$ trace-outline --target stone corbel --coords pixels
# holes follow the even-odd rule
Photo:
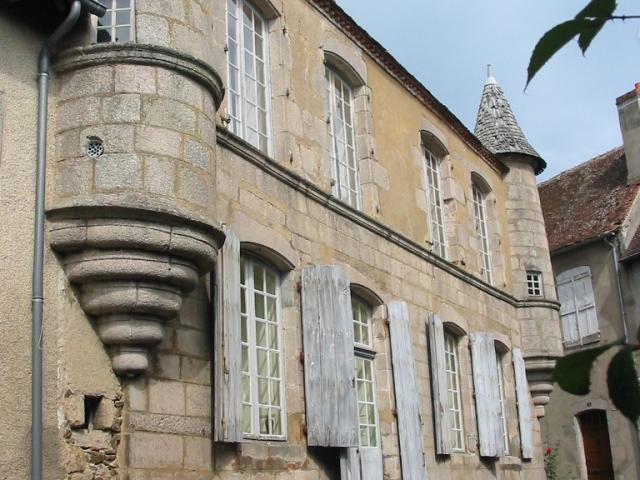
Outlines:
[[[195,287],[200,276],[214,268],[218,248],[223,240],[222,233],[209,226],[180,217],[148,211],[129,209],[119,212],[115,209],[101,208],[90,212],[77,209],[49,212],[50,221],[49,236],[51,248],[59,255],[69,280],[78,290],[79,302],[85,313],[95,319],[95,329],[110,355],[114,372],[119,375],[131,376],[145,372],[149,366],[149,355],[152,348],[163,340],[165,322],[179,313],[184,295]]]
[[[536,417],[541,418],[545,416],[545,405],[549,403],[550,395],[553,390],[553,371],[556,363],[556,359],[551,357],[530,357],[525,359],[525,365],[529,387],[533,401]]]

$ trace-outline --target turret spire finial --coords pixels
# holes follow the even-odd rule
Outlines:
[[[492,66],[491,64],[487,64],[487,79],[485,83],[486,84],[495,84],[497,83],[495,78],[493,75]]]

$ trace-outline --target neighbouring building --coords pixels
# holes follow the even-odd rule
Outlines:
[[[551,389],[551,371],[562,347],[554,280],[535,178],[546,164],[525,139],[499,86],[491,75],[483,89],[475,135],[333,1],[324,0],[103,0],[109,9],[101,19],[83,13],[74,29],[55,46],[49,96],[43,335],[43,439],[44,479],[107,479],[401,479],[450,478],[543,480],[541,422]],[[38,56],[45,39],[69,14],[71,1],[0,1],[0,283],[1,287],[0,426],[3,435],[0,479],[28,479],[31,431],[31,278],[33,242]]]
[[[556,176],[540,185],[539,190],[548,235],[555,281],[559,299],[564,351],[570,353],[624,339],[634,344],[637,340],[640,320],[640,84],[616,100],[624,146],[607,152]],[[611,350],[597,361],[593,371],[591,392],[583,397],[573,396],[557,388],[553,392],[543,424],[543,439],[550,448],[557,448],[559,479],[595,479],[612,480],[635,479],[640,477],[640,455],[638,434],[631,423],[617,410],[609,399],[606,380],[606,368],[615,350]]]

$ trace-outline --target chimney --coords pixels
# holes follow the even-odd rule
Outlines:
[[[623,139],[627,168],[627,184],[631,184],[640,181],[640,83],[636,83],[633,90],[616,99],[616,104],[618,109],[620,125]]]

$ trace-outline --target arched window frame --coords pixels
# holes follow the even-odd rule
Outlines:
[[[449,406],[451,441],[451,451],[454,453],[461,453],[465,452],[465,439],[464,416],[462,401],[462,383],[460,353],[460,344],[463,337],[466,336],[466,332],[456,324],[444,321],[443,326],[445,353],[445,368],[447,379],[447,386],[450,402]],[[451,404],[451,398],[456,401],[457,405]]]
[[[444,259],[448,259],[447,223],[445,219],[445,211],[443,191],[443,176],[441,171],[444,160],[449,154],[448,150],[442,141],[433,133],[422,129],[420,133],[423,158],[423,171],[427,205],[427,212],[430,240],[433,252]]]
[[[227,87],[227,108],[230,131],[268,156],[272,151],[272,127],[271,123],[272,111],[269,36],[269,23],[277,14],[277,10],[268,1],[236,0],[226,0],[225,16],[226,20]],[[248,26],[253,33],[251,46],[245,45],[246,38],[244,32]],[[252,13],[250,25],[246,23],[247,17],[241,13],[247,10]],[[251,67],[247,70],[247,54],[252,58]],[[258,42],[263,44],[258,56],[255,47]],[[259,73],[260,69],[264,70],[261,79]]]
[[[491,189],[487,182],[478,174],[473,172],[471,176],[473,213],[475,234],[478,244],[479,261],[478,265],[480,277],[488,283],[493,284],[494,280],[492,258],[489,222],[489,211],[488,198],[491,193]]]
[[[283,339],[281,293],[282,275],[279,269],[249,252],[242,251],[241,258],[241,322],[247,321],[246,325],[241,323],[242,366],[243,436],[248,439],[271,440],[287,440],[287,412],[286,405]],[[269,428],[273,429],[277,422],[272,421],[271,410],[280,410],[280,433],[266,432],[260,432],[261,409],[268,409]],[[268,298],[275,298],[276,330],[277,346],[273,347],[270,327],[273,322],[268,322]],[[265,351],[265,359],[267,360],[266,375],[260,373],[258,362],[259,351]],[[263,269],[264,289],[256,288],[255,281],[256,267]],[[264,297],[263,314],[266,321],[257,315],[256,300],[258,296]],[[260,380],[267,383],[267,402],[261,401],[259,396]],[[258,325],[264,323],[264,345],[258,345]],[[278,383],[279,406],[274,404],[272,390],[274,381]],[[270,291],[266,284],[267,273],[275,277],[275,290]],[[274,354],[277,354],[278,368],[277,377],[273,375],[274,371],[271,364]],[[245,377],[249,386],[248,399],[245,388]],[[247,430],[247,412],[250,412],[250,425]]]

